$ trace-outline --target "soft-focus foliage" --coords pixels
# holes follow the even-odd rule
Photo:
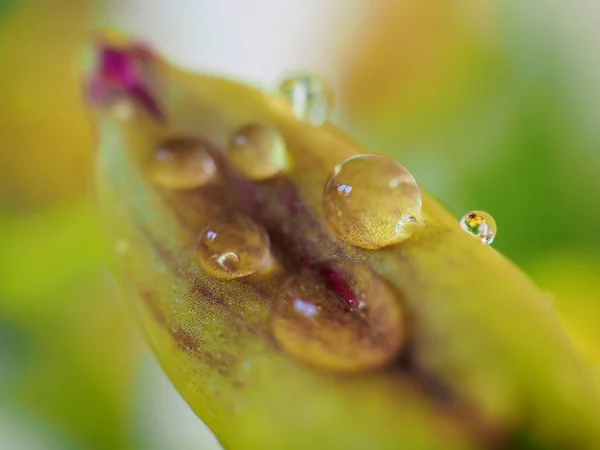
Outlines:
[[[93,142],[92,130],[82,102],[78,56],[85,41],[91,7],[90,1],[8,2],[0,14],[0,94],[3,106],[0,110],[0,334],[0,402],[4,415],[9,414],[15,422],[6,422],[10,433],[0,433],[0,448],[128,448],[131,441],[129,395],[138,347],[128,314],[113,284],[106,266],[99,223],[88,196]]]
[[[600,206],[596,200],[600,195],[600,134],[597,130],[598,93],[591,90],[600,74],[590,51],[598,41],[598,34],[579,32],[584,18],[599,17],[596,5],[578,15],[566,10],[584,11],[584,2],[537,2],[499,1],[408,0],[382,3],[370,10],[351,41],[339,48],[345,59],[341,103],[346,120],[346,128],[373,149],[396,156],[458,216],[471,209],[483,209],[493,214],[500,228],[495,246],[519,263],[547,292],[575,344],[600,378],[599,289]],[[0,445],[21,440],[24,448],[131,448],[148,425],[131,425],[132,395],[137,349],[128,314],[105,269],[99,226],[87,195],[94,137],[80,98],[79,55],[92,14],[91,1],[27,0],[0,0],[0,317]],[[249,33],[261,33],[260,26],[248,19]],[[197,45],[220,45],[208,40]]]

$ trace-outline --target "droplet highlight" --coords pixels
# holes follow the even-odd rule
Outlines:
[[[408,239],[415,229],[422,210],[422,199],[419,187],[411,173],[402,165],[393,159],[378,155],[368,154],[349,158],[336,167],[325,186],[323,201],[324,214],[329,225],[341,239],[353,245],[368,249],[378,249]]]
[[[206,144],[195,138],[184,137],[182,138],[170,138],[160,143],[155,152],[149,168],[150,176],[156,184],[169,189],[178,190],[187,190],[196,188],[209,182],[216,174],[216,165],[207,148]]]
[[[496,223],[491,215],[483,211],[471,211],[463,216],[460,222],[462,228],[466,231],[479,239],[486,244],[490,244],[494,241],[497,231]]]
[[[325,266],[306,270],[296,275],[283,286],[281,299],[275,303],[272,329],[278,344],[293,357],[305,363],[330,371],[353,373],[377,369],[391,362],[399,354],[404,338],[403,315],[400,298],[392,287],[365,265],[346,261],[330,261]]]
[[[264,228],[249,217],[240,213],[236,213],[220,217],[210,222],[200,235],[197,248],[198,256],[198,265],[213,276],[223,279],[233,279],[246,276],[256,272],[266,265],[270,257],[270,243],[268,235]]]
[[[222,267],[228,271],[231,272],[238,270],[241,261],[240,256],[233,252],[225,252],[217,257],[217,263]]]
[[[276,129],[268,126],[257,124],[251,124],[242,128],[235,133],[230,143],[229,154],[230,161],[236,170],[243,174],[250,179],[259,180],[267,179],[276,175],[284,169],[286,165],[286,147],[284,139]]]
[[[319,313],[320,307],[314,304],[305,301],[300,299],[293,299],[293,305],[296,312],[310,318],[314,317]]]
[[[321,126],[327,121],[333,109],[333,89],[325,80],[318,76],[314,75],[305,74],[295,76],[284,80],[279,87],[279,94],[290,103],[294,114],[298,119],[306,121],[314,126]]]

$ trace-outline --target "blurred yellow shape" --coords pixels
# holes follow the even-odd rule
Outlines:
[[[361,40],[348,56],[344,91],[344,106],[351,122],[367,128],[369,135],[403,138],[431,129],[453,118],[459,108],[471,99],[476,99],[482,72],[487,72],[497,56],[497,32],[493,12],[493,1],[408,0],[386,3],[365,20],[364,30],[360,30]]]
[[[92,0],[46,0],[25,2],[4,18],[0,28],[0,97],[2,101],[0,114],[0,201],[20,206],[45,204],[63,196],[77,193],[86,184],[90,173],[92,141],[91,127],[86,116],[81,96],[80,68],[78,55],[85,41]]]
[[[595,258],[574,252],[553,254],[542,258],[528,270],[538,282],[542,288],[548,292],[549,307],[553,306],[571,338],[574,345],[589,365],[597,383],[600,388],[600,279],[598,275],[600,268],[600,260]]]

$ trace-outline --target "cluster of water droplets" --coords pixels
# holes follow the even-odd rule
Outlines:
[[[268,234],[264,228],[250,217],[236,213],[212,219],[201,234],[197,243],[198,263],[208,274],[223,279],[232,279],[250,275],[265,266],[270,259],[270,246]],[[157,185],[168,190],[193,190],[211,183],[217,176],[218,166],[212,155],[209,146],[199,139],[191,137],[165,139],[158,144],[149,163],[148,172],[150,178]],[[233,134],[228,151],[229,161],[238,172],[250,179],[263,180],[274,177],[284,169],[287,163],[287,155],[284,140],[276,129],[258,124],[251,124],[241,128]]]
[[[418,184],[412,175],[403,165],[391,158],[373,154],[363,154],[346,159],[335,167],[325,185],[323,195],[323,214],[330,228],[342,241],[364,249],[376,249],[399,243],[409,238],[421,223],[422,197]],[[230,279],[249,275],[261,269],[270,257],[269,238],[265,229],[248,216],[234,214],[215,219],[206,226],[199,239],[198,248],[198,261],[200,266],[215,277]],[[194,137],[165,138],[156,148],[149,170],[150,176],[157,185],[172,190],[186,190],[198,188],[212,181],[217,173],[218,167],[207,144]],[[227,155],[233,168],[249,179],[260,181],[273,178],[288,168],[288,155],[284,136],[274,127],[251,122],[232,133]],[[279,94],[289,101],[296,117],[316,126],[324,124],[330,114],[332,103],[331,89],[320,77],[301,75],[284,80],[279,87]],[[496,234],[496,224],[490,215],[481,211],[472,211],[460,220],[461,227],[487,244],[492,243]],[[298,303],[297,309],[306,313],[317,311]]]
[[[378,248],[399,242],[409,236],[421,212],[421,195],[416,182],[408,170],[394,160],[375,155],[361,155],[347,160],[336,167],[325,188],[324,205],[325,215],[330,225],[343,240],[362,248]],[[216,165],[203,143],[195,138],[178,138],[165,141],[158,147],[150,170],[151,176],[158,185],[175,190],[193,189],[207,183],[215,175]],[[102,60],[95,78],[91,78],[90,91],[96,101],[105,100],[111,89],[124,93],[111,106],[111,113],[123,121],[131,117],[136,96],[143,92],[142,102],[156,117],[161,116],[152,96],[142,89],[145,78],[136,65],[139,52],[106,48],[101,54]],[[277,130],[261,124],[249,124],[237,131],[231,139],[228,159],[238,171],[253,180],[269,179],[285,169],[287,162],[285,140]],[[300,74],[281,81],[277,93],[289,102],[294,116],[315,126],[321,126],[329,119],[333,108],[333,88],[322,77],[308,74]],[[493,243],[497,227],[492,217],[485,212],[475,211],[467,214],[461,219],[461,227],[487,244]]]
[[[356,262],[331,260],[322,267],[312,267],[291,278],[281,291],[282,299],[275,305],[272,324],[274,337],[288,352],[300,360],[332,370],[350,372],[378,367],[388,362],[397,355],[403,339],[403,318],[397,293],[386,281],[365,265]],[[362,249],[378,249],[403,242],[425,223],[422,217],[422,196],[419,186],[410,171],[396,160],[381,155],[364,154],[348,158],[334,167],[324,186],[322,201],[323,215],[331,231],[342,241]],[[271,254],[270,237],[265,227],[249,216],[239,213],[230,213],[208,220],[196,241],[196,262],[205,273],[218,279],[231,280],[252,275],[275,262]],[[165,138],[153,151],[149,162],[148,173],[151,180],[163,189],[178,191],[197,189],[215,181],[221,169],[210,145],[195,137]],[[291,166],[284,134],[270,125],[250,123],[232,132],[226,152],[227,160],[233,169],[247,179],[262,182],[281,175]],[[279,94],[289,101],[294,116],[314,126],[324,125],[330,115],[332,103],[331,91],[323,80],[308,75],[286,79],[279,88]],[[461,227],[486,244],[492,243],[496,234],[496,224],[490,215],[481,211],[472,211],[460,220]]]

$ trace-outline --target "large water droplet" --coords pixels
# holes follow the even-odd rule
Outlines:
[[[261,269],[269,261],[270,249],[270,242],[266,230],[249,217],[239,213],[220,217],[210,222],[200,236],[198,247],[198,261],[200,266],[209,273],[217,278],[232,279],[249,275]]]
[[[286,152],[285,141],[278,131],[270,127],[258,124],[253,124],[245,126],[241,129],[233,136],[230,147],[229,152],[230,161],[235,168],[249,178],[259,180],[270,178],[274,176],[282,170],[286,164]]]
[[[421,213],[422,202],[420,190],[411,173],[397,161],[380,155],[360,155],[347,159],[336,167],[325,186],[323,202],[325,217],[331,227],[339,237],[353,245],[370,249],[375,249],[399,242],[409,237],[414,230]]]
[[[282,97],[289,101],[292,107],[294,115],[299,119],[304,120],[315,126],[323,125],[328,119],[333,109],[333,91],[330,85],[324,80],[318,76],[305,74],[292,77],[284,80],[279,87],[279,92]]]
[[[198,139],[184,137],[186,138],[172,138],[161,142],[154,154],[154,158],[150,165],[149,174],[156,184],[173,190],[184,190],[196,188],[210,181],[216,172],[216,166],[204,143]]]
[[[365,265],[343,261],[333,261],[313,271],[307,270],[295,276],[281,290],[283,298],[274,305],[273,333],[278,343],[294,357],[303,362],[329,370],[343,372],[357,372],[378,368],[390,362],[400,351],[404,334],[402,312],[400,300],[390,285]]]
[[[460,222],[462,228],[474,236],[480,239],[484,244],[490,244],[493,242],[497,232],[497,227],[495,221],[491,215],[483,211],[472,211],[463,216]]]

